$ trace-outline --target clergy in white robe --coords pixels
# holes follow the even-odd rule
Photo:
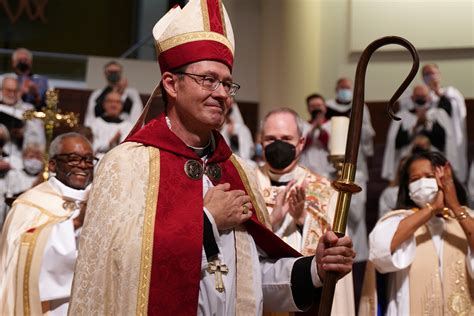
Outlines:
[[[133,126],[129,121],[120,118],[120,114],[122,113],[123,105],[120,94],[112,91],[106,95],[103,102],[104,112],[101,116],[96,118],[88,125],[91,129],[94,137],[93,146],[96,155],[100,158],[111,149],[123,141],[131,130]]]
[[[454,137],[459,163],[457,177],[464,183],[465,183],[468,170],[467,146],[468,142],[466,119],[467,113],[465,99],[461,92],[454,87],[450,86],[445,87],[441,86],[441,74],[439,68],[436,64],[427,64],[423,66],[422,71],[423,80],[430,89],[430,97],[434,105],[435,104],[440,104],[447,112],[451,119],[454,132]]]
[[[355,261],[358,262],[363,262],[367,260],[368,256],[367,230],[365,221],[366,215],[366,188],[369,177],[367,159],[372,156],[374,152],[373,141],[375,134],[371,121],[371,117],[367,105],[364,105],[363,120],[357,165],[357,169],[355,182],[362,187],[362,191],[352,196],[348,220],[348,235],[353,238],[357,255]],[[336,99],[327,100],[326,105],[327,106],[326,117],[329,121],[334,116],[350,116],[352,105],[353,85],[351,80],[343,77],[338,80],[336,84]]]
[[[18,96],[19,86],[16,78],[5,76],[2,82],[2,95],[0,101],[0,112],[18,119],[24,121],[24,129],[22,132],[22,144],[36,143],[44,146],[46,142],[44,130],[44,125],[42,121],[37,119],[29,120],[23,120],[23,113],[26,111],[35,109],[32,104],[22,101]],[[10,125],[0,122],[8,127]],[[11,135],[12,138],[15,138],[15,135]]]
[[[57,315],[65,315],[67,311],[77,250],[76,243],[77,230],[82,224],[88,191],[86,187],[91,178],[93,169],[92,160],[73,160],[73,155],[84,157],[92,157],[92,148],[85,138],[77,134],[71,133],[58,136],[51,146],[50,170],[56,173],[56,176],[20,195],[15,201],[4,225],[0,246],[0,314],[5,315],[38,315],[42,314]]]
[[[235,154],[240,157],[247,161],[251,161],[254,155],[254,148],[255,148],[252,135],[250,130],[244,122],[237,103],[233,102],[229,113],[227,116],[226,121],[221,128],[220,131],[226,142]]]
[[[334,171],[334,169],[328,160],[329,151],[328,150],[330,130],[330,122],[326,117],[327,108],[323,96],[316,94],[312,94],[306,98],[307,109],[311,116],[311,120],[308,122],[304,122],[303,133],[306,140],[299,162],[301,165],[306,167],[315,173],[329,178]]]
[[[340,278],[350,271],[354,254],[349,237],[337,238],[333,232],[325,233],[314,257],[303,257],[280,239],[267,227],[268,215],[254,178],[230,149],[217,131],[224,122],[230,99],[240,87],[232,81],[233,51],[234,44],[232,27],[222,2],[190,0],[184,8],[174,7],[154,26],[153,33],[157,46],[162,77],[160,86],[166,111],[141,128],[142,120],[135,127],[125,141],[106,154],[99,165],[92,189],[84,225],[81,235],[69,315],[107,314],[128,315],[140,314],[159,315],[261,315],[264,308],[274,311],[299,311],[309,308],[314,301],[320,276],[324,281],[325,271],[341,269]],[[325,249],[329,239],[336,247]]]
[[[452,170],[444,157],[435,151],[415,154],[409,158],[402,172],[397,210],[390,212],[380,219],[369,236],[370,244],[370,260],[380,273],[389,273],[389,303],[386,315],[472,315],[474,311],[474,240],[472,236],[474,229],[473,211],[460,205],[466,203],[466,194],[459,181],[452,176]],[[450,209],[447,214],[444,209]]]
[[[132,123],[136,122],[143,109],[143,105],[138,90],[128,86],[127,80],[123,76],[123,68],[121,64],[115,61],[111,61],[104,66],[104,72],[107,82],[107,86],[103,88],[94,90],[89,98],[84,120],[84,125],[91,126],[94,119],[100,117],[104,114],[105,110],[103,105],[106,95],[113,91],[120,93],[123,106],[120,116],[122,120]]]
[[[257,180],[262,192],[274,232],[294,249],[307,256],[315,254],[318,241],[326,231],[330,228],[333,218],[337,196],[328,179],[298,165],[298,159],[302,152],[305,141],[302,130],[304,122],[293,110],[286,108],[271,110],[265,117],[262,122],[261,138],[264,149],[265,164],[257,169]],[[352,284],[352,275],[350,274],[339,281],[336,287],[335,298],[332,315],[354,315],[354,298]]]
[[[398,111],[396,115],[402,119],[399,121],[392,121],[388,131],[382,167],[382,178],[391,181],[395,179],[400,160],[410,154],[414,144],[413,142],[418,135],[422,135],[428,137],[433,149],[442,152],[451,163],[457,176],[461,179],[460,174],[459,153],[457,149],[452,122],[445,109],[435,106],[430,102],[429,91],[427,87],[423,85],[419,85],[414,87],[412,98],[411,108]]]

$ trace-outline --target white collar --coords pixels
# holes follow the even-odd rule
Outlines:
[[[48,181],[48,182],[61,196],[81,201],[86,201],[88,197],[89,190],[91,185],[88,185],[84,190],[80,190],[69,187],[64,184],[55,177],[51,177]]]
[[[270,169],[268,169],[268,173],[269,177],[272,181],[283,182],[288,182],[294,179],[296,179],[296,172],[297,168],[295,167],[294,169],[287,173],[283,174],[277,174],[273,173]]]

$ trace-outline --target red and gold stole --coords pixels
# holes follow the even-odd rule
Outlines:
[[[202,161],[192,150],[168,128],[163,113],[125,140],[149,145],[160,149],[160,167],[159,188],[154,230],[153,250],[148,309],[148,314],[179,315],[196,315],[197,311],[202,255],[203,233],[203,190],[202,179],[192,179],[186,175],[184,165],[189,160]],[[254,197],[254,193],[247,190],[243,182],[247,181],[245,174],[237,169],[231,157],[232,153],[222,137],[218,132],[214,132],[216,147],[206,164],[217,164],[221,167],[222,178],[212,184],[230,183],[232,190],[240,189],[246,191],[249,196]],[[301,255],[276,236],[257,218],[255,210],[251,219],[245,223],[245,227],[260,248],[267,253],[270,258],[296,257]]]

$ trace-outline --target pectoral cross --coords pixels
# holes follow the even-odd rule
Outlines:
[[[44,156],[44,162],[45,168],[43,173],[43,177],[45,181],[49,178],[48,166],[49,157],[48,154],[48,150],[52,140],[54,128],[59,126],[62,122],[72,128],[78,124],[78,116],[74,112],[62,113],[60,109],[57,108],[58,100],[58,91],[50,88],[46,93],[46,107],[42,107],[42,111],[29,110],[24,112],[23,118],[27,120],[39,119],[39,120],[43,121],[46,137],[46,144]]]
[[[215,275],[215,286],[217,291],[222,293],[224,290],[224,286],[222,278],[222,274],[225,274],[224,275],[228,273],[228,268],[225,264],[221,263],[219,259],[217,259],[213,261],[208,263],[207,272]]]

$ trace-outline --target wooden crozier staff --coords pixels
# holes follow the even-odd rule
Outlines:
[[[379,39],[371,43],[363,52],[358,63],[354,83],[354,95],[345,153],[345,158],[341,176],[337,180],[333,182],[333,186],[338,192],[338,196],[333,226],[333,230],[338,237],[344,236],[346,228],[349,208],[352,194],[362,191],[360,187],[354,183],[363,117],[364,101],[365,75],[369,60],[372,54],[380,47],[391,44],[396,44],[405,47],[410,53],[413,60],[413,64],[410,72],[406,78],[390,100],[387,110],[391,119],[401,120],[394,115],[393,106],[398,99],[411,82],[416,75],[419,67],[419,58],[415,48],[412,44],[403,38],[395,36],[388,36]],[[337,274],[333,272],[327,274],[326,272],[318,315],[321,316],[329,316],[331,312],[333,302],[335,286],[337,281]]]

